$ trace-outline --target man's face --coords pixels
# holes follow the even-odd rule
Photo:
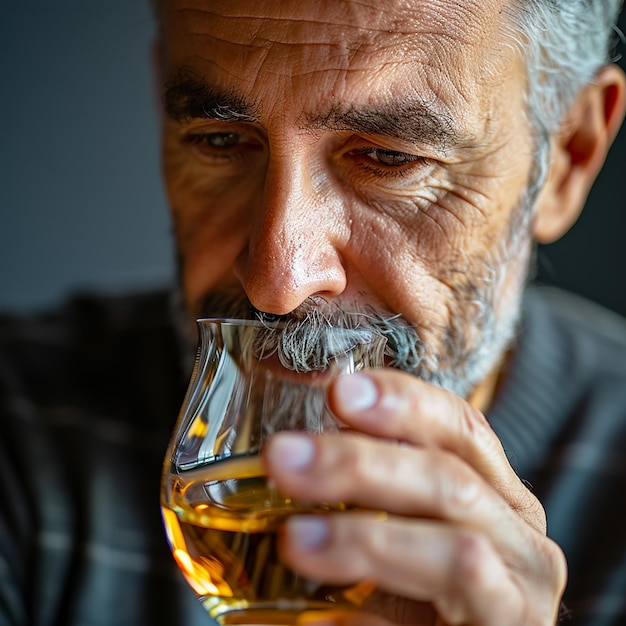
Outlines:
[[[500,2],[479,0],[343,1],[169,0],[165,7],[163,72],[165,81],[164,168],[178,248],[182,290],[192,316],[226,314],[225,310],[202,310],[208,295],[245,296],[260,312],[285,315],[317,295],[348,310],[372,310],[384,315],[399,314],[414,327],[437,363],[433,368],[448,368],[453,379],[488,342],[490,354],[459,390],[464,393],[488,371],[510,337],[530,247],[525,196],[531,177],[534,147],[524,111],[524,72],[514,47],[506,44]]]

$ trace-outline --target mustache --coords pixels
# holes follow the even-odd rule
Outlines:
[[[417,328],[396,314],[385,314],[375,311],[372,307],[354,306],[348,308],[344,305],[315,296],[310,297],[294,310],[284,315],[267,314],[254,308],[245,295],[209,294],[199,308],[201,318],[230,318],[256,320],[261,322],[246,340],[247,349],[254,358],[266,358],[275,354],[283,367],[301,373],[325,370],[339,357],[352,352],[364,367],[390,366],[410,372],[415,372],[422,360],[425,346],[418,333]]]

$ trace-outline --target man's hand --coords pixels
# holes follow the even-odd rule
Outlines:
[[[287,564],[302,575],[332,583],[350,583],[364,579],[376,581],[379,589],[398,598],[384,603],[383,618],[357,618],[359,626],[390,624],[440,624],[545,626],[556,622],[560,598],[565,585],[566,565],[560,548],[545,536],[546,523],[543,508],[511,469],[500,442],[482,414],[461,399],[397,370],[374,370],[341,378],[330,388],[329,401],[334,414],[351,430],[321,437],[292,433],[277,434],[268,445],[266,459],[269,474],[281,491],[300,500],[312,502],[345,502],[357,507],[387,514],[359,512],[291,518],[286,527],[281,550]]]

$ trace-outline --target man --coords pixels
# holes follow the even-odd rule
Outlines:
[[[161,31],[156,61],[164,88],[163,160],[180,264],[180,289],[189,320],[201,315],[314,316],[334,325],[346,316],[370,316],[379,327],[393,319],[387,368],[341,378],[329,392],[330,406],[352,432],[313,439],[296,433],[275,436],[266,449],[267,472],[283,492],[305,501],[341,501],[388,513],[386,519],[364,513],[290,519],[283,536],[282,557],[299,574],[336,583],[372,578],[379,585],[379,604],[350,624],[555,624],[570,566],[566,604],[580,624],[617,624],[626,621],[626,549],[615,499],[624,483],[623,463],[597,459],[625,440],[625,323],[571,301],[559,295],[523,295],[534,244],[558,239],[575,220],[621,122],[626,104],[626,79],[608,60],[610,31],[619,10],[616,2],[578,2],[430,0],[277,2],[167,0],[156,7]],[[154,623],[180,611],[179,600],[154,593],[156,572],[143,561],[128,564],[129,593],[150,595],[149,600],[122,595],[109,579],[95,590],[89,577],[113,557],[89,541],[125,507],[135,509],[132,520],[148,517],[119,478],[133,476],[132,453],[99,458],[76,448],[76,466],[94,481],[71,475],[71,463],[54,458],[55,475],[42,478],[48,488],[79,482],[71,498],[40,507],[50,492],[30,485],[26,505],[2,515],[8,541],[0,607],[6,624],[97,624]],[[29,459],[54,448],[37,430],[38,410],[14,390],[24,386],[7,372],[4,383],[13,393],[5,408],[30,426],[8,427],[3,460],[5,498],[16,497]],[[27,559],[41,567],[35,579],[45,592],[41,606],[29,606],[22,596],[32,575]],[[578,450],[577,462],[607,474],[590,485],[567,460]],[[122,597],[121,613],[107,617],[93,608]],[[30,541],[24,528],[40,530],[49,524],[39,543]],[[120,404],[135,396],[106,384]],[[66,556],[38,560],[42,545]],[[141,545],[136,526],[128,545]],[[33,527],[32,510],[45,520]],[[60,529],[79,532],[70,540]],[[118,463],[117,474],[103,468]]]

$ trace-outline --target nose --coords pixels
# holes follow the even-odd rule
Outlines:
[[[321,296],[330,300],[342,293],[346,287],[346,274],[340,253],[341,244],[346,238],[346,221],[338,194],[331,192],[332,182],[318,171],[315,179],[308,171],[306,158],[295,161],[293,153],[285,158],[270,159],[267,168],[263,193],[258,199],[254,210],[247,243],[236,261],[235,272],[253,306],[263,312],[281,315],[293,310],[311,296]]]

